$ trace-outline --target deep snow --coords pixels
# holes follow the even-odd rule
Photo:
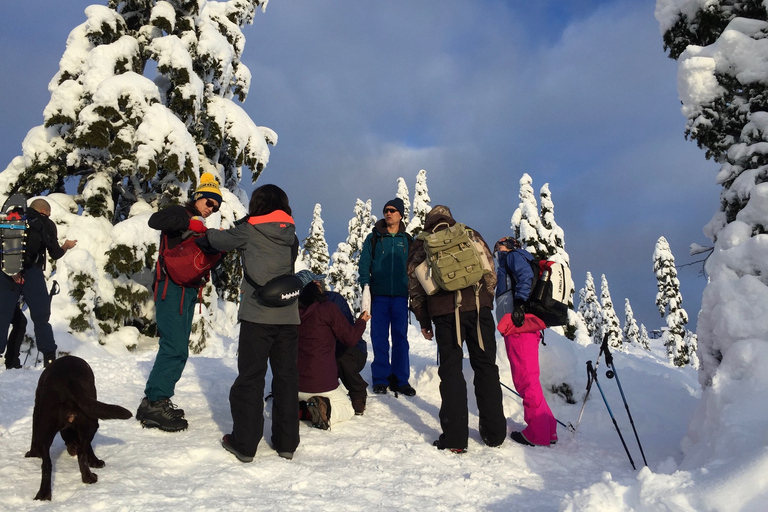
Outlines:
[[[227,392],[236,375],[236,340],[229,338],[190,358],[174,399],[185,411],[191,428],[178,434],[143,428],[135,419],[102,421],[93,449],[106,463],[95,485],[82,484],[75,459],[67,455],[59,436],[53,446],[54,472],[52,505],[32,501],[40,481],[40,460],[23,458],[29,447],[35,386],[42,369],[29,358],[25,370],[0,370],[0,505],[7,510],[67,509],[82,510],[164,510],[179,506],[189,510],[533,510],[704,510],[704,498],[696,489],[713,481],[728,468],[675,473],[682,458],[680,445],[700,394],[694,369],[671,367],[664,357],[637,348],[615,353],[615,362],[650,468],[642,469],[642,459],[615,382],[606,379],[602,362],[598,377],[639,471],[633,471],[596,386],[592,391],[577,435],[559,427],[560,442],[552,448],[521,447],[508,439],[500,448],[487,448],[479,439],[469,363],[465,360],[465,376],[470,384],[470,440],[467,454],[459,455],[438,451],[430,445],[439,434],[438,410],[440,405],[435,344],[422,338],[416,326],[410,326],[412,380],[417,397],[370,396],[365,414],[323,431],[302,425],[301,443],[293,461],[283,460],[269,446],[270,420],[266,420],[266,435],[252,464],[242,464],[220,447],[219,440],[231,427]],[[136,352],[126,351],[120,342],[105,346],[79,342],[65,333],[57,332],[60,349],[87,359],[94,370],[100,399],[135,411],[154,358],[156,342],[142,343]],[[580,402],[568,405],[560,396],[546,395],[559,421],[576,423],[586,383],[585,361],[597,358],[598,345],[582,347],[548,330],[541,351],[542,383],[570,382]],[[504,405],[510,430],[523,427],[520,399],[504,388]],[[501,347],[497,356],[503,383],[513,389],[506,355]],[[733,490],[726,482],[713,497],[723,499]]]

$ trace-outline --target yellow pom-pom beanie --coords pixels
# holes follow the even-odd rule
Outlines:
[[[213,175],[206,172],[200,178],[199,186],[195,191],[193,195],[193,201],[196,201],[202,198],[210,198],[216,200],[220,205],[222,202],[222,198],[219,184]]]

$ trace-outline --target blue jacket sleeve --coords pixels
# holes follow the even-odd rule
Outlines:
[[[520,251],[516,250],[508,253],[506,262],[515,281],[514,299],[528,300],[532,291],[533,271],[528,259]]]

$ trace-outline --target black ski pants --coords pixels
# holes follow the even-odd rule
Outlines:
[[[479,417],[479,429],[482,440],[489,446],[497,446],[503,443],[506,436],[506,419],[503,412],[502,395],[496,358],[495,324],[490,308],[480,308],[479,319],[484,345],[484,350],[480,348],[477,333],[478,311],[460,312],[460,323],[461,335],[466,343],[470,364],[474,373],[474,387]],[[435,337],[438,346],[441,405],[439,416],[443,433],[440,437],[442,447],[465,449],[468,443],[468,418],[467,387],[463,372],[463,348],[456,340],[457,332],[454,313],[433,317]]]
[[[268,361],[272,372],[272,447],[279,452],[294,452],[299,445],[298,386],[299,381],[297,364],[298,354],[298,325],[270,325],[241,321],[238,358],[238,375],[230,390],[230,407],[233,420],[232,443],[236,450],[245,456],[253,456],[263,435],[264,425],[263,414],[265,381]]]
[[[349,396],[351,400],[366,398],[368,384],[359,373],[364,369],[366,363],[367,355],[355,346],[346,348],[340,355],[337,351],[336,359],[339,378],[348,391]]]

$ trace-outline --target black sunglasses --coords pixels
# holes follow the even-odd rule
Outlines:
[[[390,213],[390,214],[398,212],[398,210],[396,209],[391,208],[387,208],[383,210],[385,214],[386,213]]]
[[[210,199],[206,199],[206,207],[211,208],[213,213],[215,213],[219,211],[219,205],[214,201]]]

